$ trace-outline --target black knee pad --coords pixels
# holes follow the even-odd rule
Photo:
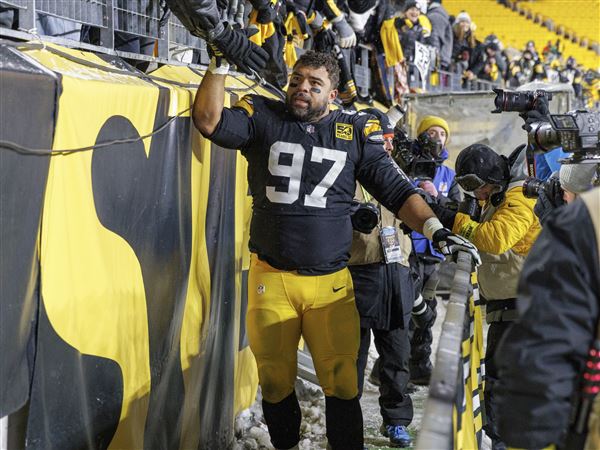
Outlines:
[[[361,409],[358,397],[349,400],[345,400],[335,397],[326,396],[326,419],[327,437],[332,450],[363,450],[364,446],[363,429],[363,421]]]
[[[263,411],[273,446],[277,449],[289,449],[295,446],[299,442],[300,436],[301,412],[300,407],[295,392],[292,392],[289,396],[277,403],[271,403],[264,400],[262,402]]]

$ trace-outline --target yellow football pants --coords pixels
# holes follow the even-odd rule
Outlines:
[[[316,276],[300,275],[296,272],[279,271],[252,254],[249,272],[247,326],[250,347],[256,359],[263,398],[270,403],[278,403],[293,392],[297,371],[297,351],[300,335],[304,337],[312,356],[318,378],[325,395],[348,400],[358,395],[356,362],[360,338],[360,326],[359,317],[355,304],[351,275],[347,268],[331,274]]]

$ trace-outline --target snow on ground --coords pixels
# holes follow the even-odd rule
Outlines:
[[[301,438],[299,446],[301,450],[316,450],[326,448],[325,423],[325,402],[323,394],[319,387],[299,379],[296,384],[296,391],[302,411]],[[379,393],[378,387],[369,382],[368,377],[374,362],[377,357],[377,352],[373,343],[370,349],[365,378],[364,390],[361,402],[364,421],[365,445],[371,450],[385,450],[390,449],[388,439],[382,436],[379,431],[382,422],[379,409],[378,398]],[[266,425],[265,426],[261,406],[261,395],[259,390],[256,401],[251,408],[240,413],[235,422],[235,436],[236,440],[232,448],[236,450],[272,449]],[[408,430],[413,435],[413,446],[422,420],[425,401],[428,394],[428,387],[416,387],[417,391],[411,394],[414,408],[414,418]],[[442,324],[446,311],[445,302],[438,300],[438,318],[433,329],[433,357],[436,353]],[[489,439],[482,447],[489,449]]]

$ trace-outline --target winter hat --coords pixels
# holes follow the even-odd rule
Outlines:
[[[504,188],[507,186],[509,177],[509,166],[507,160],[488,146],[481,144],[472,144],[461,151],[458,156],[455,164],[456,176],[458,178],[473,174],[486,183],[491,184],[499,185]]]
[[[446,131],[447,138],[446,139],[446,144],[450,137],[449,125],[448,125],[447,121],[440,117],[429,115],[423,118],[419,124],[417,130],[417,136],[421,135],[425,131],[434,126],[438,126],[442,128]]]
[[[564,189],[574,193],[582,193],[587,191],[593,187],[593,183],[598,165],[596,164],[564,164],[560,166],[559,177],[560,184]]]
[[[403,12],[405,12],[409,9],[413,7],[415,7],[419,9],[417,1],[411,0],[410,0],[406,2],[403,9]]]
[[[388,116],[383,112],[375,108],[367,108],[362,111],[368,113],[376,117],[379,121],[382,129],[382,133],[384,137],[393,137],[394,133],[394,126],[391,122]]]
[[[457,23],[465,21],[463,22],[466,22],[471,23],[472,22],[470,17],[468,13],[464,11],[463,11],[456,16],[455,20]]]

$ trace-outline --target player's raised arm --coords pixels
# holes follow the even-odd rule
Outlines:
[[[224,105],[225,93],[225,81],[227,72],[223,73],[214,73],[213,58],[210,66],[202,80],[196,94],[193,109],[193,120],[195,125],[202,134],[207,137],[212,135],[216,129],[220,121]]]

